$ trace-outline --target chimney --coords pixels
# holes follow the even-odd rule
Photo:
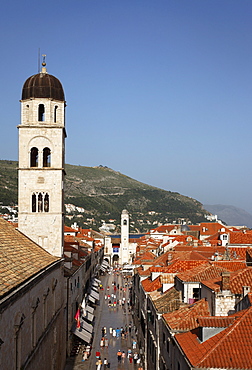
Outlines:
[[[228,272],[222,272],[221,275],[221,291],[228,290],[230,290],[230,273]]]
[[[250,294],[250,286],[244,286],[242,287],[243,291],[243,297],[245,297],[249,292]]]

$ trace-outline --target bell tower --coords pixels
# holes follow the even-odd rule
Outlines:
[[[120,260],[121,264],[129,263],[129,214],[127,210],[123,210],[121,216],[121,237],[120,256],[121,257]]]
[[[21,123],[18,127],[19,131],[19,152],[18,185],[18,206],[19,210],[18,221],[18,229],[54,256],[63,257],[64,207],[64,188],[63,190],[65,171],[65,109],[66,105],[63,88],[60,81],[55,77],[47,73],[44,55],[41,72],[28,78],[23,85],[21,103]]]

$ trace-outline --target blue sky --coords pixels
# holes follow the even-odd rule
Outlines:
[[[12,0],[1,5],[0,24],[1,66],[0,113],[1,134],[0,141],[0,159],[18,159],[18,134],[16,126],[20,123],[20,99],[22,86],[26,79],[38,71],[38,49],[47,56],[47,72],[59,78],[63,85],[67,102],[67,120],[66,163],[88,166],[104,165],[145,183],[192,197],[205,204],[228,204],[240,207],[252,213],[252,181],[251,158],[252,122],[252,0],[212,0],[85,0],[21,1]]]

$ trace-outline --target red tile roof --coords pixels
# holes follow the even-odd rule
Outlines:
[[[252,321],[252,308],[247,309],[242,315],[236,319],[234,323],[227,328],[202,343],[198,340],[196,335],[189,331],[190,332],[174,335],[177,341],[192,366],[199,368],[203,368],[207,369],[211,368],[226,369],[252,369],[252,337],[251,333]]]
[[[146,293],[147,292],[151,292],[160,289],[162,286],[161,282],[160,277],[159,277],[152,281],[148,278],[144,280],[141,282],[142,286]]]
[[[240,261],[228,261],[222,260],[220,261],[213,261],[212,264],[216,266],[218,266],[230,271],[236,271],[241,270],[245,268],[246,268],[246,262]]]
[[[139,257],[136,258],[133,262],[133,264],[142,264],[144,262],[149,262],[153,261],[156,256],[151,252],[148,251],[146,252]]]
[[[191,330],[199,326],[197,320],[198,316],[206,316],[210,315],[207,301],[205,299],[201,299],[193,304],[182,307],[175,311],[168,313],[162,315],[168,325],[172,330]]]
[[[199,317],[197,320],[200,327],[215,328],[226,328],[235,322],[235,317],[231,317],[227,316],[228,317],[222,316],[212,316],[208,317]]]
[[[229,244],[252,244],[252,233],[251,231],[248,231],[244,232],[231,232],[230,235],[230,239]]]
[[[181,280],[185,282],[199,282],[212,279],[217,277],[221,275],[221,272],[226,271],[226,270],[220,267],[209,265],[211,264],[207,262],[204,264],[202,264],[191,270],[178,274],[177,277]]]

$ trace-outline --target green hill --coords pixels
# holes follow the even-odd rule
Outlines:
[[[144,184],[113,170],[106,167],[86,167],[82,166],[66,165],[65,198],[65,203],[85,208],[85,212],[81,213],[77,211],[72,212],[72,217],[66,219],[67,224],[77,221],[80,226],[98,228],[104,221],[108,223],[113,219],[115,225],[119,225],[121,212],[124,208],[130,212],[131,228],[131,232],[137,231],[142,232],[158,225],[170,222],[177,222],[182,218],[193,223],[196,223],[204,220],[204,214],[209,213],[202,208],[202,204],[194,199],[181,195],[178,193],[167,191]],[[0,202],[4,205],[17,204],[17,161],[0,160]]]

